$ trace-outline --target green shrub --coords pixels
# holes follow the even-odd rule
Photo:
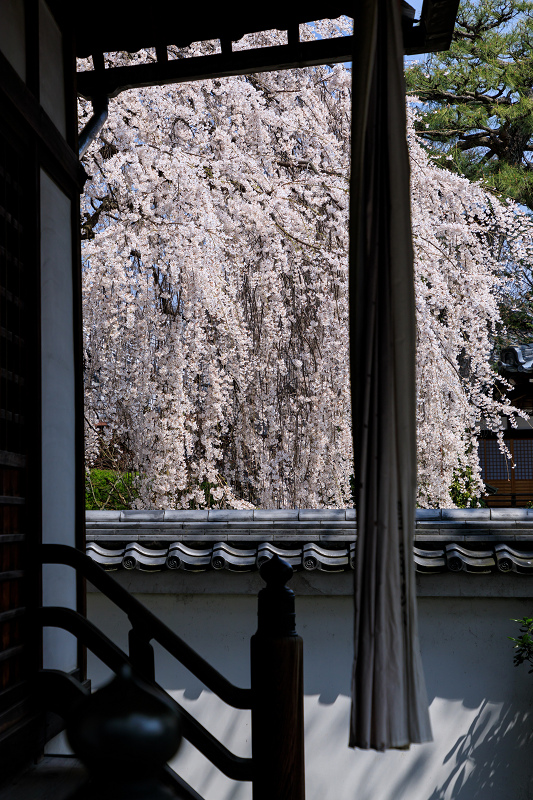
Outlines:
[[[134,484],[134,475],[130,473],[119,473],[112,470],[100,469],[91,469],[86,472],[85,491],[86,510],[112,509],[119,510],[129,509],[137,494]]]
[[[533,618],[524,618],[522,619],[514,619],[513,621],[520,624],[520,630],[521,636],[516,638],[508,637],[514,644],[515,653],[514,656],[514,665],[519,666],[526,660],[531,666],[529,673],[533,672]]]
[[[454,475],[450,489],[450,497],[457,508],[469,508],[486,507],[486,503],[483,499],[479,498],[475,490],[472,478],[472,470],[469,466],[465,468],[461,466],[454,471]]]

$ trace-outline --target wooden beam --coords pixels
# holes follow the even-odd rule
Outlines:
[[[276,70],[297,68],[351,61],[353,44],[353,36],[347,36],[330,39],[307,42],[294,42],[290,45],[283,45],[233,52],[229,51],[217,54],[130,66],[111,68],[100,71],[78,72],[77,85],[79,94],[87,99],[104,95],[114,97],[126,89],[183,82]]]

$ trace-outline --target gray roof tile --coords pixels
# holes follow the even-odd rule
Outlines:
[[[121,512],[120,521],[129,522],[162,522],[164,519],[164,511],[156,510],[126,510]]]
[[[272,521],[291,520],[298,521],[298,509],[255,509],[253,512],[253,517],[254,521]]]
[[[281,509],[271,510],[155,511],[87,512],[87,552],[107,569],[135,569],[147,571],[182,569],[193,572],[226,569],[239,572],[256,569],[258,561],[279,549],[297,569],[314,569],[334,572],[351,568],[356,536],[354,509]],[[533,574],[533,514],[527,509],[465,509],[442,510],[422,509],[417,511],[414,558],[417,570],[423,573],[454,571],[473,573],[491,572]],[[303,561],[304,553],[308,559],[307,567]]]
[[[218,522],[222,521],[231,522],[238,522],[253,521],[253,509],[245,510],[238,510],[214,509],[208,512],[208,521]]]
[[[208,517],[208,513],[207,510],[164,510],[164,521],[173,523],[180,522],[203,521],[207,521]]]
[[[490,510],[491,520],[499,521],[508,520],[531,520],[533,525],[533,515],[531,514],[529,509],[515,508],[494,508]]]
[[[302,521],[313,521],[318,520],[323,521],[345,521],[346,517],[345,509],[299,509],[298,519]]]

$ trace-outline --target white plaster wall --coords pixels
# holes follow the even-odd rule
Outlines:
[[[532,417],[530,415],[527,419],[517,418],[516,421],[516,425],[517,429],[531,430],[533,427],[532,421]]]
[[[66,134],[66,125],[62,34],[49,8],[43,0],[39,0],[39,55],[40,77],[40,103],[64,137]]]
[[[11,64],[23,80],[25,80],[26,74],[25,29],[25,21],[24,0],[0,0],[0,50]]]
[[[71,208],[69,199],[45,172],[41,172],[41,315],[42,381],[42,431],[43,465],[42,482],[43,542],[75,545],[75,427],[74,376],[73,311],[72,284]],[[75,572],[66,566],[50,565],[43,568],[43,601],[45,605],[60,605],[75,608],[76,593]],[[77,649],[74,637],[59,629],[46,629],[44,644],[44,667],[71,670],[77,667]]]
[[[514,635],[517,626],[509,620],[531,614],[531,601],[520,598],[421,597],[419,603],[421,645],[429,696],[435,743],[413,747],[410,752],[390,752],[383,754],[350,750],[347,746],[350,699],[352,600],[348,596],[312,596],[297,598],[298,629],[304,639],[307,800],[524,800],[533,796],[532,721],[533,676],[512,666],[512,647],[506,636]],[[249,686],[249,638],[256,629],[256,600],[254,596],[145,594],[138,597],[233,682]],[[229,710],[177,663],[157,651],[158,680],[196,717],[238,755],[250,755],[249,712]],[[228,780],[185,743],[173,765],[208,800],[250,800],[250,784],[236,784]],[[99,593],[88,594],[88,615],[115,641],[126,648],[127,622]],[[89,654],[89,676],[98,685],[109,673]]]

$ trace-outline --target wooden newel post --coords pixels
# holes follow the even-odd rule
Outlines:
[[[261,567],[261,575],[268,585],[258,593],[258,631],[251,639],[252,739],[253,800],[305,800],[304,758],[303,675],[303,641],[295,632],[295,593],[285,586],[294,571],[290,565],[276,555]]]
[[[141,674],[145,680],[155,681],[155,666],[154,651],[150,641],[150,636],[135,626],[129,632],[128,636],[129,654],[130,660],[137,672]]]

